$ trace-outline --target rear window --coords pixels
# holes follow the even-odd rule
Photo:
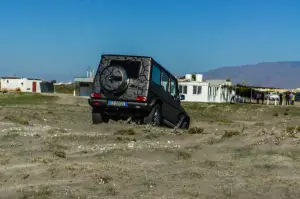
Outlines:
[[[125,70],[127,74],[128,78],[133,79],[137,79],[139,75],[140,72],[141,62],[137,61],[123,60],[113,60],[109,63],[112,65],[118,65],[122,66]]]

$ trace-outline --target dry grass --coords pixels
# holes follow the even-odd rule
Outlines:
[[[240,131],[234,130],[225,130],[225,132],[222,137],[223,138],[230,138],[234,136],[240,135],[242,133]]]
[[[14,115],[10,114],[12,115],[8,115],[3,118],[6,120],[8,120],[12,122],[24,125],[29,125],[29,120],[23,116],[18,115]]]
[[[50,189],[52,188],[45,186],[41,186],[39,187],[33,187],[25,189],[22,189],[18,190],[19,195],[18,198],[21,199],[27,199],[31,198],[38,199],[46,199],[51,198],[52,194],[53,194],[53,190]]]
[[[191,134],[202,134],[204,131],[204,129],[199,127],[192,127],[188,129],[188,133]]]
[[[116,132],[115,135],[135,135],[136,133],[136,131],[132,128],[127,128],[125,129],[121,129]]]
[[[23,103],[17,104],[7,103],[0,110],[0,114],[8,117],[0,123],[1,132],[0,137],[0,176],[1,184],[0,193],[2,198],[75,198],[178,198],[294,198],[298,198],[300,193],[297,178],[300,174],[299,166],[300,160],[300,142],[299,131],[300,108],[296,106],[289,108],[274,106],[184,103],[185,107],[192,117],[191,128],[175,134],[172,129],[147,126],[142,126],[120,123],[91,125],[89,107],[82,104],[78,106],[72,102],[68,105],[62,105],[55,101],[47,103],[39,96],[34,106],[30,103],[26,104],[24,100],[12,99]],[[20,118],[24,118],[29,123],[25,125]],[[18,115],[19,119],[11,116]]]
[[[62,158],[66,158],[66,154],[65,151],[57,150],[56,150],[52,153],[56,156]]]

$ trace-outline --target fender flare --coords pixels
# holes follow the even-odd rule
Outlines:
[[[188,114],[186,113],[184,113],[185,117],[186,120],[187,118],[188,122],[188,129],[190,127],[191,121],[191,120]]]
[[[188,127],[190,124],[190,119],[189,115],[185,112],[183,112],[179,114],[179,120],[176,126],[177,128],[182,127],[180,126],[184,123],[182,122],[187,119],[188,121]],[[181,119],[183,115],[183,117],[182,121]]]
[[[156,104],[158,103],[162,104],[163,103],[161,99],[157,98],[153,98],[155,99],[152,99],[150,103],[150,107],[152,107]]]

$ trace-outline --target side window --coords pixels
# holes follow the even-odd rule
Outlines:
[[[161,84],[164,89],[164,90],[168,92],[169,77],[168,74],[163,71],[162,70]]]
[[[158,85],[162,84],[161,83],[161,72],[159,68],[157,66],[153,65],[152,72],[152,82],[153,82]]]
[[[172,79],[170,79],[170,93],[173,97],[177,96],[177,90],[176,87],[177,89],[177,84],[176,80]],[[179,87],[181,87],[180,85]]]

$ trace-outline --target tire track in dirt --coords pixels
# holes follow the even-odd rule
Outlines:
[[[81,184],[87,182],[91,181],[90,180],[89,178],[79,178],[77,179],[71,178],[67,179],[49,180],[37,181],[34,183],[17,184],[10,186],[4,186],[0,188],[0,194],[1,192],[14,191],[20,189],[24,189],[29,187],[48,186],[56,186],[60,185],[61,186],[68,185]]]
[[[42,166],[42,164],[34,163],[26,163],[24,164],[17,164],[11,165],[1,166],[0,168],[0,172],[13,170],[18,169],[23,169],[35,167]]]

